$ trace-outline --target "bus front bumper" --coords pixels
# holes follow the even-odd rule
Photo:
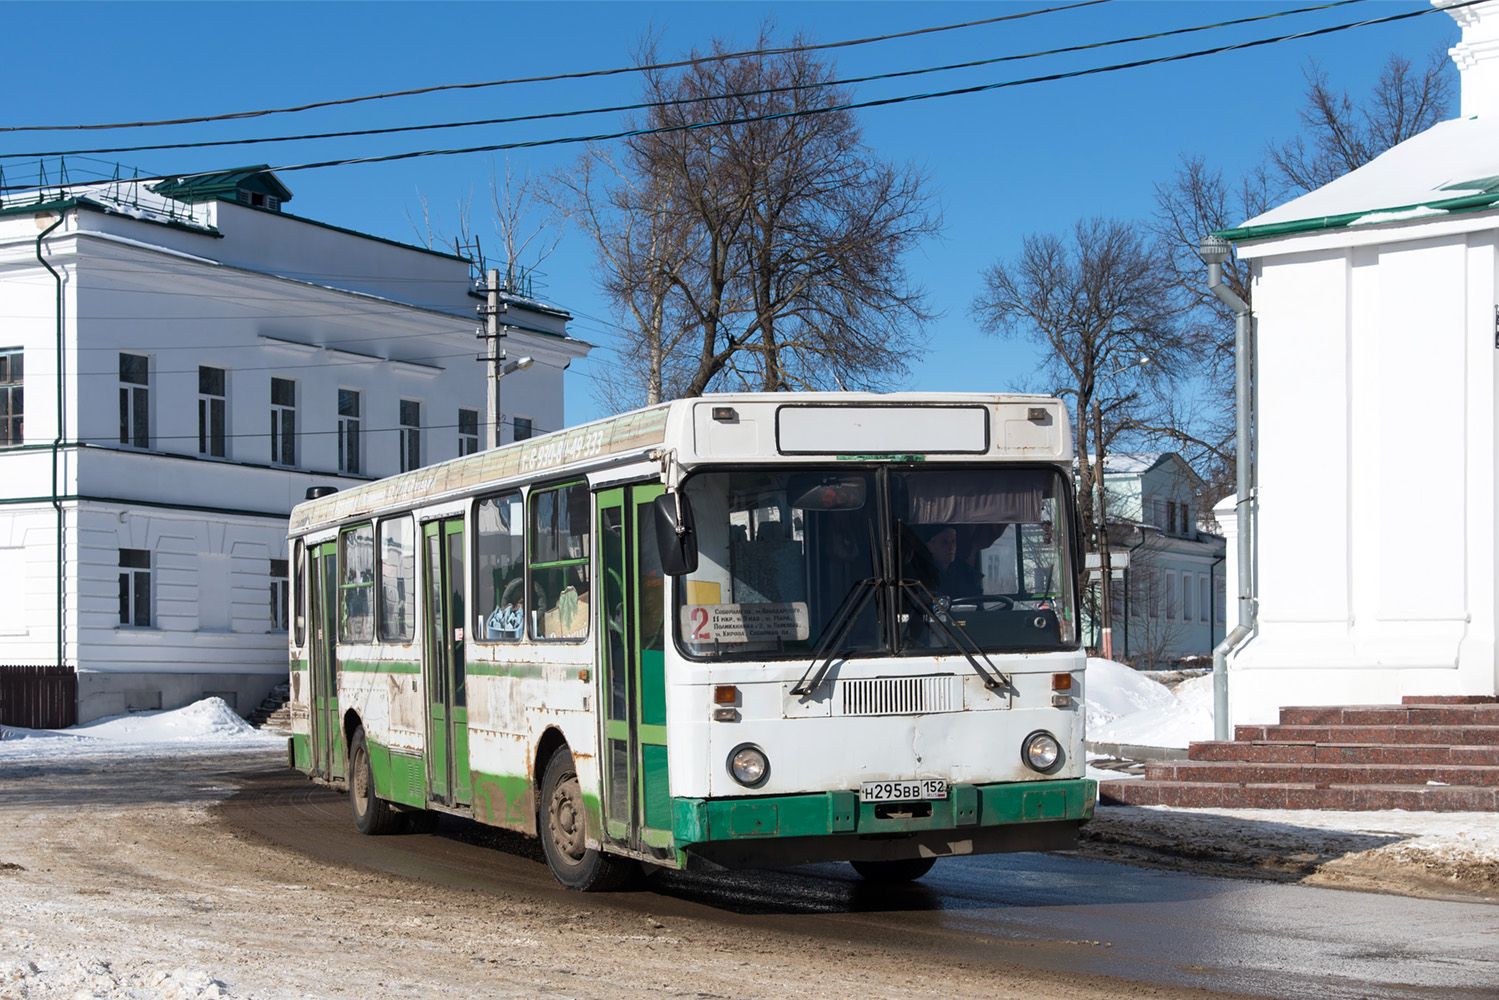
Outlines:
[[[1090,778],[1051,781],[952,785],[947,799],[913,803],[861,803],[856,792],[846,791],[731,799],[673,799],[673,836],[687,866],[751,867],[842,860],[879,860],[1017,851],[1074,849],[1080,824],[1093,816],[1098,784]]]

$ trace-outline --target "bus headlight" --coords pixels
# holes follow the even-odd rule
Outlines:
[[[751,788],[759,787],[768,779],[769,763],[766,754],[759,748],[751,744],[742,744],[732,751],[727,761],[729,773],[738,783]]]
[[[1026,765],[1039,772],[1046,773],[1056,768],[1061,759],[1061,746],[1053,735],[1044,731],[1037,731],[1027,736],[1022,745],[1022,759]]]

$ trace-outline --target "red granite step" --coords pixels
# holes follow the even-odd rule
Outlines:
[[[1192,808],[1312,809],[1344,811],[1378,811],[1396,809],[1415,811],[1499,811],[1499,787],[1404,785],[1340,785],[1322,786],[1306,783],[1265,784],[1230,784],[1121,779],[1100,782],[1099,803],[1107,805],[1161,805]]]
[[[1147,763],[1144,776],[1150,781],[1185,782],[1220,782],[1244,784],[1283,783],[1293,784],[1304,783],[1320,786],[1342,785],[1430,785],[1499,786],[1499,767],[1350,763],[1329,764],[1269,763],[1238,761],[1168,761]]]
[[[1193,761],[1244,761],[1266,763],[1307,763],[1340,764],[1351,763],[1428,765],[1499,766],[1499,745],[1479,746],[1455,746],[1424,744],[1355,743],[1351,744],[1288,743],[1256,741],[1206,741],[1191,743],[1186,757]]]
[[[1311,743],[1352,743],[1462,745],[1499,745],[1499,726],[1469,725],[1265,725],[1261,726],[1235,726],[1235,741]]]
[[[1402,698],[1402,704],[1431,704],[1454,705],[1492,704],[1499,704],[1499,697],[1482,695],[1413,696],[1408,694]]]
[[[1464,726],[1472,725],[1499,726],[1499,703],[1450,705],[1423,702],[1401,705],[1282,707],[1279,716],[1281,725],[1347,725],[1358,726],[1381,725]]]

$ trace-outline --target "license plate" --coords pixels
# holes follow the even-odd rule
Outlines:
[[[945,799],[948,795],[948,787],[945,779],[918,779],[906,781],[865,781],[860,784],[860,802],[891,802]]]

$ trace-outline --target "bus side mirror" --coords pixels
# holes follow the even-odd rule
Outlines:
[[[691,507],[687,497],[679,493],[666,493],[656,498],[654,502],[656,535],[662,571],[667,575],[678,576],[694,572],[698,565],[698,552]]]

